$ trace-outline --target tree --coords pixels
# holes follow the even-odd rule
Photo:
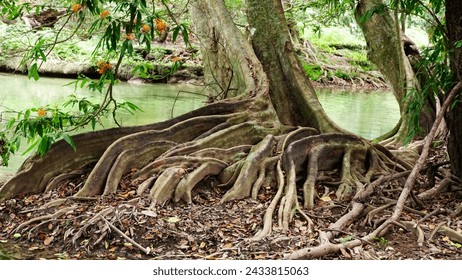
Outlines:
[[[403,145],[417,135],[428,133],[434,121],[436,113],[435,92],[423,92],[428,74],[421,66],[421,57],[417,46],[404,33],[404,27],[399,19],[399,9],[404,10],[410,7],[401,7],[406,2],[392,1],[388,7],[382,0],[363,0],[358,2],[355,8],[355,18],[365,37],[368,48],[368,57],[379,69],[389,82],[400,107],[401,121],[394,130],[380,138],[386,142],[393,142],[399,145]],[[422,4],[414,2],[408,6]],[[418,107],[412,110],[411,106]]]
[[[460,1],[450,0],[446,0],[446,21],[449,45],[450,63],[455,86],[459,88],[459,93],[455,104],[447,114],[447,120],[450,133],[448,144],[448,151],[453,172],[458,178],[462,178],[462,148],[460,144],[462,133],[461,121],[462,119],[462,106],[460,102],[460,86],[462,79],[462,50],[461,46],[462,38],[462,9],[462,4]]]
[[[337,233],[352,223],[366,207],[364,201],[374,194],[374,189],[387,180],[395,180],[409,174],[412,165],[383,147],[346,132],[333,123],[324,112],[309,81],[302,71],[291,41],[281,2],[277,0],[246,0],[251,43],[235,25],[223,1],[194,0],[190,4],[191,14],[201,41],[205,65],[210,66],[208,75],[222,92],[221,96],[235,96],[211,104],[176,118],[152,125],[118,128],[87,133],[74,136],[75,150],[63,140],[53,144],[45,155],[29,157],[15,176],[0,189],[1,200],[22,194],[48,191],[56,187],[83,166],[92,166],[83,186],[73,195],[76,199],[117,193],[121,177],[133,168],[138,171],[130,176],[138,195],[150,197],[152,208],[170,201],[192,203],[194,187],[208,182],[210,175],[229,190],[221,199],[222,203],[248,197],[256,198],[263,185],[276,189],[267,209],[261,230],[255,233],[254,239],[262,239],[272,232],[275,209],[279,207],[278,224],[283,230],[288,230],[296,212],[306,218],[311,227],[315,226],[305,212],[317,206],[319,190],[319,174],[330,171],[337,179],[336,198],[351,202],[351,209],[319,235],[319,247],[294,253],[289,258],[317,257],[361,244],[361,240],[334,244],[333,240]],[[137,12],[138,6],[131,2],[126,4],[130,27]],[[84,1],[81,5],[91,7],[99,14],[98,1]],[[364,238],[372,241],[381,231],[375,231]]]

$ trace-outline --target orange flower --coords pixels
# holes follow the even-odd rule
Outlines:
[[[144,33],[146,33],[150,31],[150,26],[146,24],[144,24],[141,28],[141,32]]]
[[[155,20],[156,26],[157,31],[162,32],[166,29],[167,25],[167,23],[161,19],[160,18],[156,18]]]
[[[100,15],[100,17],[104,19],[105,18],[109,15],[110,15],[110,12],[106,10],[103,10]]]
[[[79,11],[81,11],[79,10],[83,7],[79,4],[74,4],[72,7],[73,12],[76,13]]]
[[[37,111],[37,113],[38,117],[42,117],[47,115],[47,111],[45,109],[41,108]]]
[[[184,60],[180,57],[174,57],[170,60],[172,60],[172,62],[175,62],[173,63]]]
[[[125,36],[126,40],[131,40],[129,41],[134,40],[134,37],[132,33],[128,33],[127,35],[126,33],[126,38]]]
[[[110,70],[112,70],[112,65],[109,63],[105,61],[99,61],[98,63],[97,61],[98,73],[103,74]]]

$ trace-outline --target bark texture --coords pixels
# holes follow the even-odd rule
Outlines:
[[[255,96],[259,92],[264,95],[268,90],[268,81],[261,64],[256,57],[251,46],[243,35],[234,23],[227,9],[222,1],[211,1],[197,0],[191,2],[191,15],[196,27],[196,32],[201,41],[201,47],[205,72],[205,78],[211,87],[223,98],[245,94],[249,97]]]
[[[258,199],[265,208],[261,229],[250,233],[255,241],[264,241],[273,231],[279,231],[286,237],[298,214],[306,219],[312,247],[319,243],[318,251],[309,249],[293,253],[289,258],[319,257],[345,248],[359,246],[361,242],[339,242],[338,233],[349,228],[359,219],[367,203],[374,202],[379,196],[379,184],[394,182],[392,173],[406,174],[412,165],[394,155],[382,146],[342,131],[326,115],[298,63],[288,31],[280,0],[247,0],[252,37],[252,46],[234,25],[223,1],[191,1],[193,15],[203,47],[208,50],[206,66],[219,68],[214,80],[225,96],[233,86],[240,96],[211,104],[189,113],[164,122],[147,126],[108,130],[76,136],[77,152],[63,148],[64,141],[55,144],[49,153],[42,158],[32,157],[12,179],[0,188],[0,201],[20,194],[49,191],[53,188],[67,188],[70,184],[63,174],[81,176],[75,169],[88,163],[87,175],[79,178],[71,191],[62,194],[76,200],[116,197],[128,192],[148,202],[145,207],[151,214],[168,202],[202,203],[194,191],[220,189],[221,198],[217,204],[245,198]],[[74,244],[84,238],[84,233],[93,233],[99,221],[110,213],[118,212],[111,206],[101,210],[98,204],[98,213],[84,222],[69,223],[79,225],[81,230],[65,230],[64,239],[72,235]],[[345,205],[340,213],[330,216],[328,229],[321,227],[315,228],[311,218],[316,216],[315,209],[323,208],[331,200],[347,202],[331,204],[336,208],[341,204]],[[54,216],[42,216],[31,218],[16,229],[35,231],[40,226],[28,227],[34,223],[74,210],[67,207],[57,210]],[[367,241],[373,240],[381,231],[375,230],[365,237]],[[105,237],[105,233],[89,246],[97,244]]]
[[[267,1],[247,0],[248,10],[248,18],[250,26],[252,32],[251,39],[253,47],[257,56],[262,63],[265,71],[268,76],[271,101],[277,113],[280,120],[283,124],[290,125],[310,126],[317,129],[321,132],[329,132],[342,131],[327,116],[318,100],[314,90],[310,82],[302,70],[291,39],[286,19],[285,19],[281,1],[275,0]],[[267,15],[264,17],[260,16],[263,14]]]
[[[454,78],[456,82],[462,81],[462,48],[456,48],[455,43],[462,40],[462,1],[456,0],[446,0],[446,22],[448,34],[450,54],[451,69],[454,74]],[[462,104],[460,100],[462,93],[459,92],[458,96],[456,97],[457,103],[447,114],[447,122],[450,133],[448,145],[448,151],[451,162],[453,173],[460,178],[462,178]]]
[[[421,85],[415,74],[417,70],[412,67],[417,65],[418,55],[418,50],[411,40],[404,35],[400,29],[399,23],[388,8],[384,4],[382,0],[362,0],[358,2],[355,11],[356,21],[361,28],[367,43],[369,60],[375,64],[390,84],[393,92],[400,108],[401,121],[396,129],[394,137],[394,142],[398,144],[403,144],[405,139],[409,135],[410,125],[410,119],[409,104],[415,99],[412,94],[420,94]],[[435,112],[431,101],[432,97],[430,93],[430,99],[423,98],[421,116],[419,125],[428,133],[435,117]]]

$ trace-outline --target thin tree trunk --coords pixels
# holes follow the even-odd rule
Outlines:
[[[457,48],[454,43],[462,41],[462,1],[458,0],[446,0],[446,23],[448,34],[450,54],[451,69],[454,74],[454,81],[462,81],[462,48]],[[448,151],[451,163],[453,173],[460,178],[462,178],[462,104],[460,101],[461,91],[456,98],[460,100],[456,104],[447,114],[447,122],[450,133],[448,144]]]
[[[221,93],[223,98],[244,94],[251,97],[256,95],[259,92],[263,94],[267,92],[268,81],[261,64],[256,57],[252,47],[234,23],[222,0],[212,1],[196,0],[192,1],[190,10],[192,19],[196,27],[196,33],[200,39],[205,70],[205,78],[212,88],[216,89],[217,93]]]

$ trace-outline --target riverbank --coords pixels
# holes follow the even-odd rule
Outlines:
[[[335,42],[323,42],[316,45],[304,39],[295,42],[296,51],[304,71],[315,87],[348,87],[374,89],[388,87],[382,76],[368,60],[364,46],[357,43],[346,44]],[[120,80],[136,83],[177,83],[204,84],[204,72],[201,55],[199,49],[199,43],[193,34],[189,34],[188,46],[180,36],[173,40],[170,34],[164,42],[153,41],[150,51],[145,50],[142,46],[134,42],[134,54],[126,56],[118,72]],[[91,78],[97,78],[101,75],[97,71],[97,62],[106,58],[94,52],[94,48],[98,43],[98,38],[91,37],[87,38],[82,34],[55,46],[47,55],[46,61],[39,61],[39,74],[48,77],[75,78],[79,75],[84,75]],[[4,23],[0,21],[0,35],[3,41],[0,45],[0,72],[27,74],[29,63],[23,63],[24,48],[39,38],[52,36],[53,31],[46,29],[30,32],[24,24],[19,21],[13,24]],[[109,61],[115,66],[117,58],[113,58]]]
[[[158,78],[142,77],[133,72],[136,66],[128,64],[123,64],[119,71],[119,79],[131,83],[157,83],[205,85],[203,66],[198,63],[192,64],[185,63],[180,65],[176,71],[171,72],[171,65],[153,64],[149,64],[152,69],[151,75]],[[327,87],[340,88],[384,89],[388,87],[385,81],[379,72],[375,71],[360,71],[355,67],[350,65],[347,59],[343,58],[337,69],[333,66],[327,66],[324,74],[316,80],[310,80],[315,88]],[[69,78],[74,79],[81,75],[96,79],[100,76],[94,64],[88,61],[68,61],[56,59],[50,59],[40,64],[39,73],[42,77],[65,78]],[[27,75],[28,66],[22,63],[22,57],[9,57],[6,59],[0,59],[0,72],[4,73],[19,74]],[[346,73],[357,73],[352,76],[338,74],[341,68]],[[306,70],[308,76],[312,75],[310,71]],[[337,75],[331,74],[336,72]],[[326,53],[322,55],[330,55]],[[304,65],[307,65],[305,60]]]

